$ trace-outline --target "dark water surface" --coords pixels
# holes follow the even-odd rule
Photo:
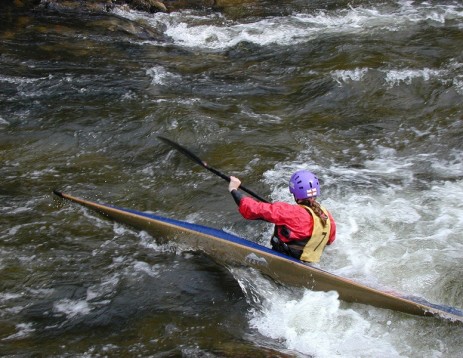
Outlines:
[[[437,303],[463,308],[463,159],[463,7],[460,1],[309,2],[301,1],[266,1],[240,12],[186,11],[169,14],[146,14],[118,8],[107,14],[57,12],[44,8],[12,15],[0,11],[0,356],[138,356],[265,357],[269,356],[362,357],[460,357],[463,350],[462,326],[436,319],[417,317],[339,301],[335,293],[320,293],[283,287],[245,268],[223,267],[197,251],[176,248],[53,197],[53,188],[86,198],[220,228],[266,245],[272,228],[266,224],[241,220],[224,182],[156,140],[159,133],[185,145],[222,172],[239,176],[245,185],[271,200],[291,201],[286,185],[293,170],[309,168],[321,177],[324,202],[338,222],[338,241],[324,253],[321,268],[375,286],[413,294]]]

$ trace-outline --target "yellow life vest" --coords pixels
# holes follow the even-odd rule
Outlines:
[[[313,231],[311,236],[308,242],[304,247],[300,260],[308,262],[319,262],[324,249],[329,239],[331,230],[331,222],[326,208],[320,207],[327,218],[326,224],[327,225],[323,226],[321,219],[317,216],[311,208],[307,206],[301,205],[303,207],[312,215],[313,221]]]

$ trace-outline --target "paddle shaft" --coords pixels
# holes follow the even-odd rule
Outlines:
[[[188,157],[195,162],[211,172],[216,175],[220,177],[230,183],[230,178],[229,176],[210,166],[200,158],[192,152],[186,148],[175,142],[169,139],[162,136],[158,136],[159,139],[176,149],[180,152]],[[242,185],[241,184],[239,188],[257,199],[263,202],[269,202],[251,190],[247,188]]]

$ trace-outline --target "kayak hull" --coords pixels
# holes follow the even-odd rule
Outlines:
[[[422,299],[399,295],[395,293],[378,290],[328,272],[277,252],[263,246],[217,229],[164,217],[149,213],[93,202],[55,191],[61,197],[96,211],[113,220],[140,230],[146,231],[155,238],[175,242],[204,252],[218,262],[225,265],[244,266],[251,267],[279,282],[287,285],[306,288],[317,291],[336,291],[342,301],[365,304],[415,315],[426,316],[434,316],[454,321],[463,322],[463,312],[456,308],[433,304]]]

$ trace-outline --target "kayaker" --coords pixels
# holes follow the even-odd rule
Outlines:
[[[306,170],[300,170],[292,175],[289,182],[289,189],[297,204],[291,204],[283,202],[265,203],[244,195],[238,189],[241,184],[240,180],[234,176],[230,176],[229,190],[238,206],[240,214],[246,219],[253,220],[260,219],[275,224],[275,229],[271,241],[272,249],[285,254],[307,262],[319,262],[325,246],[333,243],[336,235],[336,224],[331,214],[315,200],[320,194],[320,187],[318,178],[312,173]]]

